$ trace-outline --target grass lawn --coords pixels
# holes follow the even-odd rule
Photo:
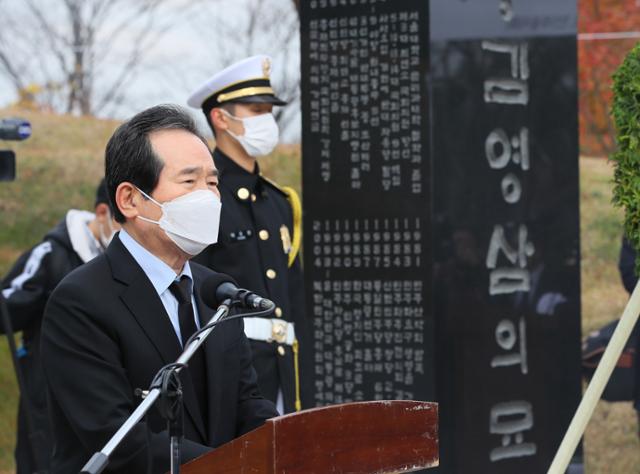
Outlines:
[[[11,144],[18,156],[18,179],[12,183],[0,183],[0,274],[4,274],[17,256],[25,249],[36,243],[71,207],[91,209],[95,187],[102,175],[103,152],[106,141],[116,126],[116,122],[19,112],[32,121],[34,134],[27,142]],[[603,159],[582,158],[580,162],[581,172],[581,213],[583,334],[588,333],[620,315],[628,297],[620,282],[616,266],[621,234],[621,213],[610,206],[612,167]],[[629,404],[600,402],[586,433],[586,461],[588,474],[611,473],[640,473],[640,444],[638,440],[636,414]],[[13,472],[13,453],[17,391],[6,342],[0,337],[0,451],[0,474]],[[280,147],[274,155],[260,162],[264,172],[278,182],[299,188],[300,178],[299,146]],[[3,110],[0,116],[8,116],[18,111]]]

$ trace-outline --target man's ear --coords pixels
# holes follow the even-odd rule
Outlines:
[[[94,210],[96,217],[100,220],[105,220],[105,221],[110,218],[110,213],[109,206],[105,203],[100,203],[95,206],[95,212]]]
[[[222,108],[216,107],[209,112],[209,116],[210,120],[213,125],[215,130],[226,131],[229,126],[229,117],[224,113]]]
[[[128,182],[122,182],[117,187],[115,195],[115,204],[119,210],[128,220],[133,219],[139,215],[139,206],[142,198],[140,193],[138,192],[133,184]]]

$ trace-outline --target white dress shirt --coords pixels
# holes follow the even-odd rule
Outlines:
[[[169,286],[175,281],[179,281],[184,274],[191,279],[193,285],[193,278],[190,267],[189,262],[186,262],[181,273],[177,276],[175,271],[164,262],[145,248],[132,237],[123,229],[118,234],[122,243],[140,266],[154,287],[166,311],[180,344],[182,344],[178,312],[178,302],[169,289]],[[191,298],[196,327],[200,329],[197,307],[193,293],[193,286],[192,287]]]

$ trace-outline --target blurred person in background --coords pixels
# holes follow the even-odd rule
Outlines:
[[[619,259],[618,266],[622,282],[630,296],[639,280],[635,272],[635,265],[637,254],[632,245],[626,237],[623,237]],[[634,405],[638,418],[638,434],[640,438],[640,338],[636,337],[635,352],[635,359],[634,363],[635,367],[634,392]]]
[[[39,469],[47,469],[52,445],[46,405],[45,384],[42,372],[39,347],[41,324],[45,306],[53,290],[62,279],[75,268],[89,261],[103,252],[120,226],[113,218],[109,206],[104,178],[97,188],[93,212],[71,209],[60,223],[45,235],[43,241],[20,256],[2,282],[2,295],[6,301],[13,331],[22,331],[22,343],[18,350],[17,356],[25,385],[20,396],[18,415],[18,429],[15,455],[17,474],[36,473],[34,455],[39,459]],[[33,425],[28,427],[27,416]],[[1,323],[0,330],[7,332]]]

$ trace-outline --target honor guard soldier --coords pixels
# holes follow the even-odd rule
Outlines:
[[[239,62],[214,75],[197,89],[187,101],[190,106],[202,109],[215,137],[216,143],[213,158],[220,175],[222,210],[218,243],[207,248],[193,260],[217,271],[230,274],[241,286],[271,299],[277,306],[272,319],[244,318],[245,332],[251,343],[254,366],[258,374],[258,384],[263,396],[275,402],[281,414],[310,407],[310,372],[304,369],[309,361],[308,352],[307,322],[304,312],[303,279],[299,254],[301,223],[301,207],[299,197],[293,189],[275,184],[261,174],[256,158],[270,153],[278,143],[279,131],[271,109],[287,104],[275,95],[270,82],[271,59],[263,54]]]

